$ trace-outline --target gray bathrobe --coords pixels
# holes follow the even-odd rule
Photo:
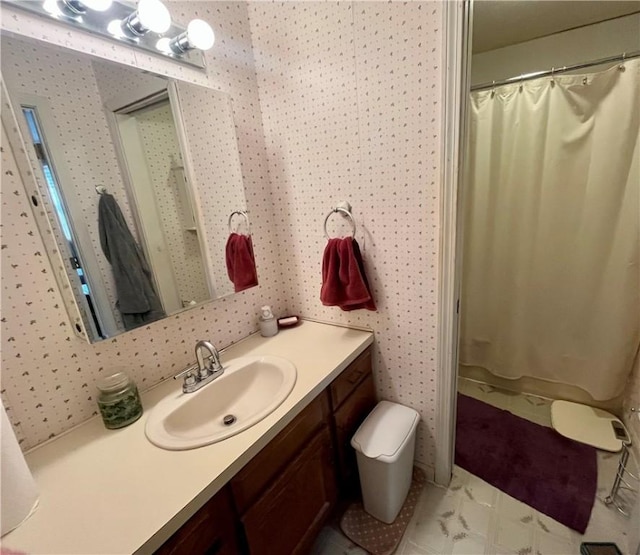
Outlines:
[[[129,330],[159,319],[166,315],[159,299],[154,289],[151,272],[143,253],[131,233],[116,201],[112,195],[105,193],[100,196],[99,205],[99,231],[101,246],[105,256],[111,265],[115,282],[118,300],[116,306],[121,314],[125,329]]]

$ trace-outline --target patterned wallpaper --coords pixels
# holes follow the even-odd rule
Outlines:
[[[167,271],[172,271],[181,300],[201,302],[209,299],[209,294],[200,246],[197,235],[193,232],[185,229],[185,213],[191,210],[190,206],[184,206],[180,194],[179,187],[185,187],[178,172],[183,171],[172,168],[183,165],[170,104],[166,103],[140,112],[135,115],[152,182],[156,202],[161,219],[161,224],[171,261],[171,268]]]
[[[260,286],[202,306],[96,345],[86,344],[73,335],[32,213],[7,143],[3,136],[2,201],[2,397],[23,448],[29,448],[83,421],[95,413],[94,384],[99,376],[119,370],[129,371],[142,388],[146,388],[184,367],[194,359],[193,348],[197,339],[208,338],[221,348],[257,330],[257,311],[262,304],[269,301],[277,313],[285,313],[286,298],[280,277],[281,269],[273,225],[273,214],[246,4],[221,2],[170,2],[169,7],[176,21],[185,22],[197,17],[208,20],[217,33],[216,47],[207,53],[207,72],[191,69],[94,37],[83,35],[4,5],[0,7],[3,30],[33,37],[150,71],[183,79],[229,93],[234,98],[233,107],[248,209],[251,213]]]
[[[285,287],[290,293],[290,311],[323,320],[369,326],[376,331],[375,373],[380,396],[412,406],[422,414],[416,457],[424,464],[434,467],[436,388],[436,307],[437,299],[440,156],[441,6],[438,2],[315,2],[253,3],[249,9],[278,235]],[[358,237],[379,311],[342,312],[339,308],[322,306],[319,300],[322,252],[324,248],[323,221],[329,210],[341,200],[350,200],[359,228]],[[347,228],[338,215],[330,219],[330,230],[334,235]]]

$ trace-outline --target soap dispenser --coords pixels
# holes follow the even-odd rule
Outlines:
[[[260,332],[263,337],[270,337],[276,335],[278,332],[278,326],[277,321],[273,314],[270,306],[266,305],[261,308],[261,314],[259,320]]]

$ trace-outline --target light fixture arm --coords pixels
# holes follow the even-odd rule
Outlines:
[[[77,0],[61,0],[64,7],[74,14],[79,15],[84,15],[87,11],[87,6],[83,5],[81,1]]]
[[[121,22],[121,27],[125,33],[129,33],[136,37],[141,37],[148,33],[149,29],[143,25],[138,10],[136,10]]]
[[[187,52],[193,48],[190,43],[187,31],[185,31],[170,40],[169,45],[171,51],[179,55]]]

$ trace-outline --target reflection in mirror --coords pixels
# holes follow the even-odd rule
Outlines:
[[[80,314],[86,338],[93,343],[216,298],[258,285],[249,228],[236,217],[229,226],[229,217],[236,211],[247,213],[230,98],[223,93],[187,83],[171,81],[131,68],[38,43],[2,37],[2,72],[48,220],[40,232],[54,235],[55,247],[48,253],[64,267],[65,280],[59,286],[73,290],[73,306],[67,306],[73,321]],[[238,277],[248,272],[253,276],[239,288]],[[237,256],[237,236],[242,238],[241,256]]]

